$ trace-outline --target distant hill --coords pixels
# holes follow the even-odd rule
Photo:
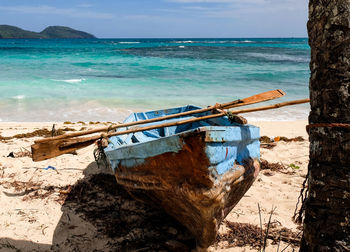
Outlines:
[[[43,36],[38,33],[33,32],[24,30],[20,28],[14,26],[4,25],[0,25],[0,37],[3,38],[43,38],[41,37]]]
[[[49,26],[40,33],[41,34],[49,38],[94,38],[96,37],[88,33],[81,31],[75,30],[71,28],[62,26]]]
[[[0,25],[0,39],[13,39],[36,38],[48,39],[63,38],[95,38],[95,36],[85,32],[72,29],[72,28],[61,26],[50,26],[44,29],[42,32],[38,33],[21,29],[17,27],[8,25]]]

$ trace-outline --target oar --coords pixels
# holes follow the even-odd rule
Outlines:
[[[121,124],[115,124],[108,127],[104,127],[85,131],[71,133],[49,138],[45,138],[41,139],[35,141],[35,143],[47,142],[49,141],[68,138],[80,136],[87,135],[99,132],[107,132],[119,128],[127,127],[137,125],[155,122],[189,115],[193,114],[197,114],[209,111],[216,109],[227,109],[247,105],[249,105],[274,99],[279,98],[285,95],[283,91],[279,89],[275,90],[264,92],[247,98],[241,99],[226,103],[213,105],[207,108],[200,109],[179,113],[160,117],[144,120],[127,123]]]
[[[184,124],[226,116],[228,113],[223,111],[217,114],[214,114],[201,117],[188,119],[175,122],[164,123],[156,125],[135,128],[119,132],[105,133],[99,135],[95,135],[90,137],[79,138],[63,139],[58,139],[47,142],[37,143],[32,145],[32,160],[37,161],[45,160],[51,158],[74,151],[87,146],[93,143],[102,137],[108,137],[126,134],[143,131],[166,127],[182,125]],[[303,100],[298,100],[260,107],[238,110],[229,112],[232,114],[239,114],[251,112],[260,111],[278,108],[286,106],[294,105],[298,104],[307,103],[311,100],[308,99],[301,99]]]

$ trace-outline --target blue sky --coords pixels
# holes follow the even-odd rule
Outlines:
[[[43,0],[0,0],[0,24],[8,24],[34,31],[40,31],[50,25],[59,25],[68,26],[91,33],[100,38],[166,38],[171,37],[175,38],[218,37],[306,37],[307,8],[308,0],[127,0]]]

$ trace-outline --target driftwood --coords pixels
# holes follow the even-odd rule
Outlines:
[[[132,133],[166,127],[176,126],[220,117],[226,116],[227,112],[224,111],[219,113],[205,116],[178,121],[143,127],[136,127],[128,130],[110,133],[104,133],[96,135],[89,137],[80,138],[60,139],[53,140],[45,142],[38,142],[32,145],[32,159],[35,161],[39,161],[49,159],[60,155],[69,153],[76,150],[86,147],[92,144],[97,140],[102,138]],[[279,108],[281,107],[305,103],[309,102],[309,99],[301,99],[303,100],[298,100],[260,107],[238,110],[234,111],[230,111],[230,114],[237,114],[260,111]]]
[[[233,101],[227,103],[219,104],[205,108],[175,114],[139,121],[135,121],[130,123],[120,124],[116,124],[105,127],[84,131],[71,133],[53,137],[51,138],[47,138],[36,140],[35,143],[47,142],[60,139],[75,137],[80,136],[87,135],[99,132],[108,132],[115,129],[137,125],[150,123],[179,117],[202,113],[209,111],[215,110],[226,109],[248,105],[266,101],[279,98],[285,95],[283,91],[279,89],[275,90],[269,91],[255,95],[250,97]]]

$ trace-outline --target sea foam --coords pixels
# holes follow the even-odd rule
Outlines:
[[[283,54],[276,54],[258,53],[247,53],[247,55],[253,57],[257,58],[261,58],[270,61],[289,61],[298,62],[302,62],[306,63],[309,62],[309,58],[307,57],[303,57],[291,55]]]
[[[25,95],[16,95],[18,96],[13,96],[12,98],[17,100],[21,100],[25,98]]]
[[[68,83],[74,84],[77,83],[82,83],[80,82],[87,80],[83,78],[79,79],[74,79],[60,80],[53,79],[53,81],[58,81]]]
[[[131,42],[125,41],[127,42],[119,42],[119,44],[138,44],[141,42]]]

